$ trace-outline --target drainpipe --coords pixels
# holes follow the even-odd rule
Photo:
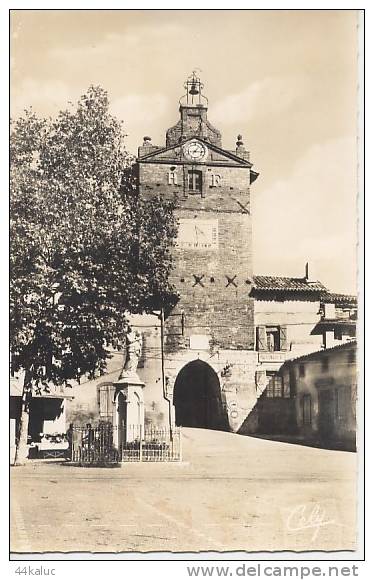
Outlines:
[[[170,439],[173,439],[172,421],[171,412],[171,403],[170,398],[167,397],[166,386],[165,374],[164,355],[164,311],[162,307],[161,309],[159,317],[161,325],[161,366],[162,382],[163,398],[167,401],[168,405],[168,418],[170,435]]]

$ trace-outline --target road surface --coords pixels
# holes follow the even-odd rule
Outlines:
[[[319,449],[208,430],[183,428],[183,464],[128,464],[119,468],[84,468],[52,463],[30,463],[25,467],[12,467],[11,536],[11,552],[148,552],[153,551],[194,552],[203,551],[354,550],[356,539],[355,506],[356,453]]]

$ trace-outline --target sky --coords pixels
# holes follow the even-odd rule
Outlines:
[[[313,276],[334,292],[356,293],[357,105],[357,13],[351,10],[11,10],[11,114],[18,117],[30,105],[41,116],[55,115],[85,92],[91,84],[99,84],[108,91],[113,114],[124,120],[128,150],[135,154],[145,135],[151,135],[153,144],[164,145],[166,129],[179,120],[178,101],[184,92],[183,84],[192,70],[198,69],[209,103],[208,118],[223,134],[223,148],[234,149],[237,135],[241,133],[255,170],[261,174],[252,187],[254,270],[256,274],[303,276],[306,261],[310,263]]]

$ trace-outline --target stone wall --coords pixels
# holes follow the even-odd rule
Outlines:
[[[181,105],[179,110],[180,112],[180,119],[177,124],[169,129],[166,134],[166,144],[168,147],[179,143],[181,139],[199,135],[203,139],[220,147],[221,147],[221,133],[211,125],[207,118],[207,108],[201,105],[193,106]]]
[[[255,405],[258,395],[254,381],[256,362],[256,352],[245,350],[241,351],[237,350],[220,349],[212,353],[207,350],[200,350],[187,348],[167,355],[165,359],[165,372],[168,383],[171,387],[170,392],[171,399],[173,395],[172,390],[179,372],[189,363],[198,360],[206,362],[214,371],[217,375],[220,383],[223,408],[227,414],[230,430],[238,431],[251,412]]]
[[[173,387],[179,372],[185,365],[197,359],[207,362],[217,374],[221,385],[222,403],[226,410],[231,430],[238,430],[257,400],[255,381],[256,354],[254,348],[253,300],[249,298],[250,282],[252,274],[252,231],[249,201],[250,168],[236,165],[214,165],[214,152],[209,154],[212,165],[139,162],[139,186],[141,195],[148,196],[159,194],[166,198],[177,197],[176,217],[191,228],[196,224],[199,231],[203,223],[214,229],[217,237],[209,248],[187,247],[188,243],[180,236],[174,251],[174,266],[171,279],[180,295],[179,302],[165,322],[165,373],[171,400],[173,396]],[[194,194],[186,193],[185,173],[193,168],[203,171],[203,192]],[[176,174],[174,178],[169,177],[170,171]]]

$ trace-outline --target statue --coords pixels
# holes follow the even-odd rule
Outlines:
[[[120,375],[119,380],[129,377],[137,377],[137,369],[142,350],[142,342],[143,342],[141,333],[137,330],[134,331],[129,325],[126,337],[126,357],[124,365]]]

